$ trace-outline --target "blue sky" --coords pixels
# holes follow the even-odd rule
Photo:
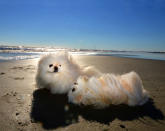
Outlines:
[[[165,51],[165,0],[0,0],[0,44],[17,45],[27,45],[50,46],[55,46],[59,47],[100,49],[135,50]]]

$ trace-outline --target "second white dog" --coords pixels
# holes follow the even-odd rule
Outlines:
[[[130,106],[143,105],[148,99],[148,95],[146,91],[143,87],[142,82],[139,76],[134,72],[131,72],[120,76],[118,75],[108,74],[104,74],[100,77],[93,77],[89,78],[85,76],[83,76],[79,77],[77,81],[68,95],[69,99],[69,101],[75,104],[88,106],[89,105],[93,106],[96,108],[103,108],[107,107],[111,104],[117,105],[120,104],[126,104]]]

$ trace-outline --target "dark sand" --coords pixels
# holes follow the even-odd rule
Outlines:
[[[28,60],[5,62],[0,62],[0,131],[15,131],[19,130],[24,131],[24,130],[29,131],[37,130],[39,131],[46,130],[50,130],[89,131],[94,130],[103,131],[114,130],[118,131],[123,130],[132,130],[165,131],[165,122],[164,118],[165,110],[165,61],[143,60],[139,59],[121,58],[106,56],[75,56],[76,60],[82,65],[86,66],[88,65],[92,65],[96,67],[103,72],[110,73],[120,74],[128,72],[133,70],[137,72],[142,78],[145,89],[149,91],[151,99],[148,103],[143,106],[139,107],[130,107],[122,105],[118,106],[111,106],[107,109],[101,110],[96,110],[89,108],[81,108],[67,103],[67,97],[64,95],[52,95],[46,90],[38,90],[35,86],[35,75],[37,67],[37,63],[38,59],[32,60]],[[69,110],[66,109],[69,107]]]

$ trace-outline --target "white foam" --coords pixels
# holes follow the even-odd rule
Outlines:
[[[7,56],[9,57],[4,56],[0,56],[0,60],[6,60],[4,61],[9,60],[21,60],[30,59],[39,58],[41,56],[39,55],[28,55],[30,56],[26,55],[22,56],[24,55],[20,56],[22,55],[18,56]]]

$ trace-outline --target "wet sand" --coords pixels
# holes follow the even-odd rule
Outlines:
[[[103,131],[114,130],[118,131],[123,130],[145,130],[156,131],[154,130],[165,131],[165,119],[164,121],[165,107],[165,61],[151,60],[134,59],[128,58],[122,58],[107,56],[74,56],[78,63],[84,66],[92,65],[94,66],[103,72],[107,73],[122,74],[134,70],[141,76],[145,89],[149,91],[150,95],[150,101],[143,106],[137,107],[130,107],[122,105],[116,106],[110,106],[109,108],[101,110],[96,110],[86,107],[78,107],[67,102],[67,96],[63,95],[54,95],[50,94],[48,90],[38,90],[35,86],[35,76],[37,69],[37,65],[38,59],[3,62],[0,63],[0,131],[19,131],[17,130],[26,131],[35,131],[50,130],[89,131],[94,130]]]

